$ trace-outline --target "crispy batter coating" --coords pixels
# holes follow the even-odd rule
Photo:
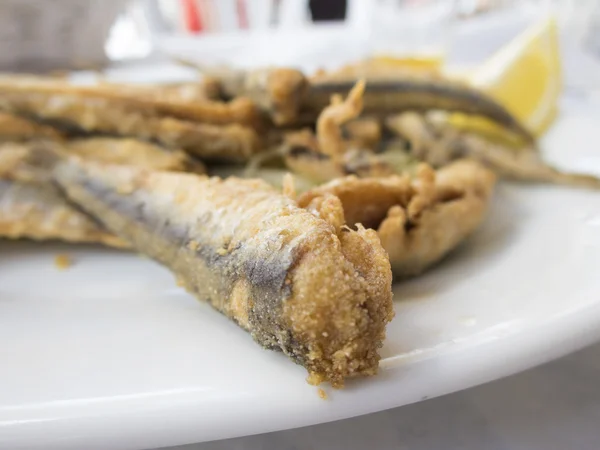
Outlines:
[[[280,350],[309,371],[312,381],[329,381],[336,386],[341,386],[346,378],[377,373],[378,351],[385,334],[385,326],[393,316],[391,296],[391,272],[388,259],[374,231],[341,229],[297,206],[296,202],[259,180],[221,179],[185,174],[146,171],[132,167],[106,167],[73,159],[59,163],[55,170],[55,180],[71,200],[142,252],[169,267],[192,293],[235,321],[250,332],[256,341],[267,348]]]
[[[248,71],[238,70],[228,67],[208,67],[188,60],[177,58],[177,62],[200,71],[206,79],[215,84],[219,85],[222,96],[226,98],[235,98],[241,96],[248,97],[266,113],[276,125],[288,125],[297,122],[298,116],[307,87],[307,80],[303,73],[297,70],[289,68],[266,68]]]
[[[501,105],[487,95],[463,83],[445,78],[436,70],[424,70],[401,68],[387,64],[381,64],[371,60],[345,67],[335,72],[321,71],[308,79],[300,72],[290,69],[261,69],[250,72],[228,68],[211,68],[187,61],[179,62],[196,68],[220,83],[224,92],[231,97],[248,96],[270,114],[277,125],[305,125],[316,122],[318,116],[330,102],[332,95],[345,95],[359,79],[366,79],[369,83],[364,99],[366,113],[381,116],[409,110],[423,111],[440,110],[453,111],[482,116],[497,123],[528,143],[535,144],[535,137]]]
[[[391,115],[387,117],[385,122],[387,127],[395,134],[407,140],[410,144],[411,153],[418,159],[428,163],[437,168],[447,164],[458,157],[464,156],[458,152],[458,147],[451,145],[451,141],[455,138],[457,130],[452,129],[445,133],[439,131],[434,127],[432,122],[427,120],[424,115],[414,112],[407,112],[401,114]]]
[[[40,141],[18,142],[8,142],[0,143],[0,178],[11,179],[23,182],[45,183],[49,178],[49,168],[43,162],[38,160],[38,156],[45,153],[35,150],[39,147],[52,147],[71,155],[75,155],[88,160],[111,164],[133,165],[154,170],[164,170],[199,173],[205,173],[205,168],[203,164],[190,158],[187,154],[180,150],[170,150],[151,143],[132,139],[98,137],[94,138],[76,139],[59,142]]]
[[[286,68],[276,68],[249,72],[246,77],[244,86],[244,90],[237,95],[246,95],[253,100],[266,111],[276,125],[284,125],[295,122],[307,87],[307,81],[303,74],[297,70]]]
[[[342,164],[338,161],[320,152],[319,145],[316,137],[312,131],[306,129],[301,131],[287,133],[284,137],[284,159],[286,167],[293,172],[316,182],[324,182],[345,175]]]
[[[0,109],[25,116],[39,122],[53,125],[69,133],[99,133],[140,138],[159,142],[164,145],[183,149],[204,159],[231,161],[244,161],[261,149],[261,141],[255,127],[260,117],[251,100],[240,98],[229,103],[205,102],[178,103],[171,101],[159,101],[143,95],[144,88],[126,90],[122,87],[90,86],[74,86],[43,79],[29,78],[0,77]]]
[[[159,94],[147,96],[144,88],[127,88],[119,85],[101,84],[90,86],[78,86],[48,78],[19,76],[0,76],[0,93],[2,97],[2,106],[4,110],[35,114],[35,109],[51,109],[53,103],[67,102],[80,103],[100,101],[111,109],[142,113],[146,116],[166,116],[186,120],[218,125],[226,125],[234,123],[249,125],[255,125],[260,122],[260,115],[251,99],[240,97],[228,103],[211,101],[185,101],[172,95],[168,99]]]
[[[357,178],[353,176],[335,180],[299,196],[299,204],[309,208],[323,196],[334,195],[342,202],[346,222],[350,225],[359,224],[376,230],[383,246],[388,253],[394,274],[397,278],[417,275],[438,261],[453,249],[477,228],[482,221],[489,204],[495,180],[493,173],[473,161],[464,160],[455,162],[435,172],[427,165],[420,166],[416,178],[412,180],[407,176],[396,176],[384,178]]]
[[[141,109],[128,109],[125,105],[112,103],[105,98],[98,97],[86,98],[69,94],[55,94],[49,95],[30,92],[11,94],[0,94],[0,108],[28,115],[41,122],[47,122],[69,131],[103,133],[157,141],[164,145],[183,149],[204,159],[215,159],[243,161],[260,149],[260,140],[255,130],[247,126],[236,124],[222,126],[181,120],[176,118],[148,115]]]
[[[316,182],[324,182],[351,174],[374,177],[391,175],[398,172],[394,164],[368,149],[354,147],[361,140],[354,138],[346,139],[342,128],[347,122],[355,119],[360,114],[362,106],[362,98],[365,86],[363,82],[358,82],[343,102],[339,96],[334,96],[330,105],[324,109],[318,119],[316,136],[309,129],[284,134],[283,148],[285,165],[292,171]]]
[[[56,240],[77,243],[99,243],[114,247],[126,247],[126,243],[107,231],[87,215],[72,207],[50,183],[42,186],[28,183],[21,183],[9,180],[0,179],[0,237],[11,239]]]
[[[356,77],[321,75],[312,79],[305,97],[304,108],[307,114],[318,115],[328,104],[332,95],[340,95],[349,91],[358,79],[367,79],[367,85],[364,97],[364,113],[374,116],[382,117],[407,111],[451,111],[484,117],[498,124],[517,138],[531,145],[535,144],[535,137],[508,111],[493,99],[482,92],[463,83],[418,71],[407,71],[396,73],[392,76],[378,76],[370,79],[368,71],[363,75]]]
[[[43,138],[55,140],[59,140],[63,137],[60,132],[52,127],[38,123],[10,113],[0,112],[0,140],[20,141],[34,139]]]
[[[424,115],[412,112],[387,117],[386,126],[399,136],[409,141],[412,155],[418,159],[426,162],[435,167],[441,167],[456,159],[468,157],[477,160],[493,170],[498,174],[506,178],[524,181],[545,182],[600,189],[600,178],[590,175],[574,173],[565,173],[547,164],[537,149],[530,147],[513,148],[503,145],[490,142],[480,136],[460,130],[448,123],[444,115]]]
[[[219,100],[220,96],[220,86],[214,80],[206,79],[189,82],[184,82],[165,84],[153,84],[149,85],[133,84],[124,84],[100,83],[104,89],[110,88],[111,91],[118,92],[129,95],[133,95],[162,102],[175,103],[186,103],[203,102],[209,100]]]
[[[317,139],[320,152],[335,159],[340,158],[347,150],[347,144],[344,140],[342,135],[341,126],[352,119],[357,118],[362,109],[362,99],[366,84],[362,81],[356,84],[350,92],[344,102],[339,96],[333,96],[331,105],[324,109],[320,115],[317,122]]]
[[[287,168],[293,172],[302,176],[307,179],[317,183],[321,183],[349,175],[356,175],[360,177],[380,177],[394,175],[398,172],[392,163],[369,151],[361,150],[349,150],[336,160],[327,156],[322,156],[313,152],[300,151],[300,149],[294,150],[292,147],[292,151],[285,155],[285,161]]]
[[[138,167],[156,170],[168,170],[186,172],[205,173],[206,169],[204,165],[181,150],[165,148],[149,142],[136,139],[126,138],[91,137],[89,138],[73,139],[62,142],[62,147],[66,153],[79,156],[88,160],[112,164],[134,165]]]
[[[345,133],[351,143],[351,147],[374,150],[378,147],[382,138],[382,127],[380,121],[376,118],[371,118],[365,117],[352,120],[345,124],[344,129]]]
[[[138,167],[156,170],[187,171],[204,173],[204,166],[192,160],[183,151],[172,151],[146,142],[129,139],[101,138],[91,138],[66,141],[61,143],[35,142],[18,143],[8,142],[0,144],[0,179],[2,186],[0,237],[7,237],[12,239],[25,238],[40,240],[62,240],[70,242],[86,242],[126,248],[126,243],[105,230],[101,225],[68,203],[51,183],[51,161],[43,161],[45,153],[42,149],[48,146],[54,146],[71,155],[77,155],[88,160],[117,164],[133,164]]]

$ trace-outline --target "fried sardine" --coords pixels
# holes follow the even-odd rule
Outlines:
[[[531,147],[513,148],[509,146],[489,141],[482,137],[462,130],[451,125],[444,114],[426,115],[411,112],[387,117],[386,126],[395,134],[408,142],[412,156],[435,167],[441,167],[456,159],[469,158],[479,161],[502,177],[521,181],[560,184],[600,190],[600,177],[588,174],[566,172],[552,166],[543,159],[543,154]]]
[[[62,152],[82,157],[88,160],[117,164],[134,164],[139,167],[158,170],[186,171],[204,173],[203,164],[192,160],[183,151],[171,151],[149,143],[128,139],[99,138],[73,140],[61,143],[51,142],[28,142],[24,143],[6,142],[0,145],[0,180],[2,187],[0,194],[1,213],[0,222],[0,237],[15,239],[25,238],[39,240],[61,240],[72,242],[98,243],[111,246],[122,247],[128,246],[125,242],[108,232],[98,223],[66,201],[51,181],[51,165],[43,160],[46,147],[60,148]]]
[[[0,112],[0,141],[24,141],[32,139],[46,139],[59,140],[63,137],[59,131],[50,126],[44,125],[10,113]]]
[[[483,92],[460,82],[445,78],[438,73],[430,73],[426,71],[404,69],[383,70],[367,65],[356,70],[327,73],[323,72],[309,78],[297,70],[281,68],[269,68],[246,71],[223,67],[210,68],[189,61],[179,60],[183,64],[196,68],[219,84],[228,98],[242,96],[250,98],[279,125],[305,125],[316,122],[318,115],[328,106],[333,95],[345,95],[357,81],[363,79],[368,82],[364,98],[364,110],[366,114],[380,117],[405,111],[423,111],[440,110],[457,112],[484,117],[496,123],[529,143],[535,143],[535,137],[503,106]]]
[[[411,180],[409,176],[395,176],[383,178],[359,178],[352,176],[338,179],[309,191],[299,197],[299,204],[309,209],[319,204],[330,195],[336,196],[342,203],[345,216],[344,221],[350,226],[357,224],[376,230],[383,246],[389,256],[393,272],[396,277],[416,276],[438,261],[458,245],[480,225],[484,218],[490,202],[495,180],[494,173],[475,162],[464,160],[455,162],[435,172],[428,165],[421,165],[415,178]]]
[[[195,175],[147,171],[132,167],[108,167],[70,158],[61,160],[55,167],[54,179],[68,198],[101,222],[108,229],[129,242],[136,249],[170,268],[189,291],[235,321],[249,332],[258,343],[267,348],[280,350],[309,371],[312,382],[329,381],[336,386],[341,386],[346,378],[376,373],[386,325],[393,316],[391,285],[392,276],[387,256],[373,230],[343,228],[336,218],[344,217],[339,201],[324,206],[332,220],[322,219],[299,207],[295,201],[259,180],[221,179]]]
[[[49,124],[68,134],[102,134],[151,140],[170,147],[183,149],[203,159],[217,159],[227,161],[245,161],[253,154],[260,150],[260,138],[253,125],[259,119],[251,102],[245,99],[239,99],[229,103],[215,102],[176,103],[171,101],[161,101],[139,95],[127,94],[121,89],[100,86],[90,87],[73,86],[59,83],[27,78],[0,77],[0,110],[22,116],[43,124]],[[140,93],[135,88],[132,93]]]
[[[87,215],[76,209],[66,201],[57,189],[50,184],[40,185],[28,183],[22,183],[0,178],[0,236],[8,239],[59,240],[76,243],[99,243],[114,247],[126,247],[126,243],[107,231]]]

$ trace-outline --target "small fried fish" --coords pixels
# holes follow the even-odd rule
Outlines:
[[[364,97],[364,113],[375,116],[384,116],[405,111],[426,111],[439,110],[462,113],[484,117],[500,125],[520,138],[528,144],[535,144],[535,138],[511,113],[490,97],[476,89],[455,81],[445,80],[438,77],[432,77],[410,75],[391,79],[377,80],[368,80]],[[305,109],[314,112],[315,116],[329,104],[332,95],[340,95],[350,91],[357,80],[339,81],[326,80],[313,80],[310,84],[304,104]]]
[[[3,108],[24,113],[35,113],[35,107],[49,113],[54,107],[65,109],[60,103],[71,100],[71,103],[100,102],[108,107],[131,112],[136,111],[147,117],[169,117],[208,124],[221,125],[237,124],[256,125],[260,120],[260,113],[249,98],[238,98],[228,103],[209,100],[199,101],[195,100],[187,101],[180,96],[165,96],[159,92],[155,94],[146,94],[144,87],[135,87],[128,89],[126,85],[99,84],[86,86],[71,84],[49,78],[30,76],[15,76],[5,75],[0,77],[0,91]]]
[[[169,267],[188,290],[198,298],[206,301],[247,330],[258,343],[266,348],[279,350],[309,371],[311,382],[328,381],[340,387],[346,378],[376,374],[386,325],[393,316],[391,286],[392,276],[388,259],[374,231],[360,228],[354,231],[341,227],[338,219],[344,216],[338,201],[322,208],[330,211],[329,220],[322,219],[299,207],[296,202],[260,180],[221,179],[195,175],[147,171],[133,167],[110,167],[71,158],[59,161],[54,170],[54,179],[68,198],[101,222],[109,230],[131,243],[134,249]]]
[[[352,176],[339,179],[313,189],[300,196],[299,204],[309,210],[327,196],[334,195],[341,201],[345,215],[344,222],[351,226],[358,224],[376,230],[383,246],[389,256],[394,276],[401,278],[418,275],[437,262],[475,231],[484,218],[490,202],[495,180],[494,173],[475,162],[465,160],[455,162],[435,172],[427,165],[420,166],[416,177],[412,180],[407,176],[396,176],[381,178],[359,178]]]
[[[65,134],[102,134],[151,140],[173,148],[180,148],[205,160],[244,161],[261,149],[261,141],[257,132],[253,127],[255,116],[252,103],[241,98],[230,104],[213,102],[204,109],[201,103],[194,103],[187,109],[173,102],[163,102],[123,93],[122,89],[74,86],[43,81],[28,81],[27,77],[19,79],[0,77],[0,110],[9,113],[18,114],[43,125],[51,125]],[[246,114],[245,109],[253,110]]]
[[[17,115],[4,112],[0,112],[0,141],[24,141],[34,139],[44,139],[59,140],[63,138],[62,134],[57,130],[51,126],[40,124]]]
[[[127,247],[126,243],[107,231],[94,220],[68,203],[56,188],[50,184],[40,185],[18,182],[4,179],[0,179],[0,237],[11,239],[58,240],[75,243],[99,243],[114,247]]]
[[[150,143],[128,139],[102,138],[91,138],[68,141],[62,143],[50,142],[29,142],[23,143],[7,142],[0,144],[0,180],[3,184],[2,197],[2,214],[0,230],[0,236],[12,239],[26,238],[40,240],[62,240],[70,242],[86,242],[126,248],[126,243],[108,232],[98,223],[67,202],[53,184],[51,178],[52,161],[43,160],[47,153],[45,148],[58,148],[63,152],[90,160],[116,164],[133,164],[139,167],[158,170],[185,171],[204,173],[203,164],[192,160],[183,151],[171,151]]]
[[[600,190],[600,178],[591,174],[569,173],[554,167],[544,161],[543,156],[537,149],[527,146],[516,148],[492,142],[478,135],[461,130],[448,123],[446,115],[425,115],[412,112],[387,117],[386,126],[397,135],[407,140],[410,145],[410,152],[412,156],[435,167],[441,167],[457,159],[470,158],[478,161],[488,167],[502,177],[521,181],[559,184]]]

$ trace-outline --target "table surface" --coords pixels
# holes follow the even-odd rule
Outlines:
[[[302,449],[355,450],[368,448],[406,450],[549,450],[598,450],[600,437],[600,343],[588,348],[537,368],[494,382],[438,398],[374,414],[326,424],[266,434],[186,446],[174,447],[169,450],[250,450],[267,449],[290,450]]]

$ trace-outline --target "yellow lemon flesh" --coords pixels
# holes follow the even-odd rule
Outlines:
[[[557,112],[557,106],[562,87],[561,70],[557,27],[555,19],[551,17],[527,30],[501,49],[482,65],[467,77],[470,84],[486,92],[509,110],[531,131],[537,136],[541,135],[553,121]],[[492,132],[489,126],[482,128],[482,122],[464,117],[452,117],[454,124],[480,129],[478,130]]]

